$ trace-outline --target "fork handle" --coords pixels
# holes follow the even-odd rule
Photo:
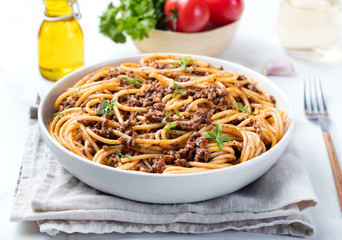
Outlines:
[[[323,133],[325,144],[327,148],[330,163],[332,172],[333,174],[335,185],[338,197],[341,210],[342,212],[342,175],[341,168],[339,162],[331,136],[329,132],[324,131]]]

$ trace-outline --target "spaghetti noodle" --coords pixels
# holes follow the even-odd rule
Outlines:
[[[50,134],[63,146],[78,155],[98,163],[121,169],[166,174],[199,172],[228,167],[251,159],[265,152],[277,144],[283,136],[287,127],[287,114],[275,108],[275,99],[271,96],[267,96],[255,86],[258,84],[248,77],[216,68],[207,62],[189,57],[181,57],[170,55],[153,55],[142,58],[139,63],[123,63],[119,66],[111,66],[100,69],[86,76],[58,97],[54,105],[58,111],[50,125]]]

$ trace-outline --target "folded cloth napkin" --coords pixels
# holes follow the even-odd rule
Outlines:
[[[121,233],[158,232],[201,233],[217,232],[227,230],[237,230],[273,234],[280,234],[298,236],[309,236],[313,234],[314,228],[308,209],[316,205],[317,200],[306,172],[301,162],[301,158],[294,146],[289,146],[279,161],[263,176],[248,186],[234,193],[203,202],[179,204],[151,204],[137,202],[106,194],[92,188],[78,180],[62,167],[43,142],[36,120],[30,120],[29,135],[23,160],[11,215],[11,221],[37,221],[41,231],[51,235],[55,235],[60,232],[73,233],[106,233],[117,232]]]

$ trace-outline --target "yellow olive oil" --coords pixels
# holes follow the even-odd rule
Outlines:
[[[39,66],[40,72],[44,78],[52,81],[56,81],[65,75],[83,66],[84,62],[83,37],[82,29],[76,19],[72,15],[72,9],[68,4],[67,0],[43,0],[46,6],[45,15],[47,17],[43,22],[40,28],[38,41],[39,57]],[[62,17],[67,16],[63,19],[58,21],[58,17]]]

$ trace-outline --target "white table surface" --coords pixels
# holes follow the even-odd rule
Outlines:
[[[9,219],[18,172],[24,151],[24,146],[27,130],[27,123],[29,106],[34,103],[37,91],[45,91],[54,84],[45,80],[40,75],[38,70],[37,39],[38,30],[43,17],[44,6],[41,0],[17,0],[13,1],[1,1],[0,12],[0,117],[0,150],[1,154],[0,179],[0,233],[1,239],[50,239],[49,235],[41,234],[36,222],[16,223],[10,223]],[[320,75],[323,80],[323,86],[326,97],[326,101],[330,111],[330,130],[340,162],[342,163],[342,109],[341,105],[342,71],[342,51],[330,58],[312,62],[293,60],[298,74],[292,77],[270,77],[288,95],[294,107],[296,116],[296,129],[292,139],[301,151],[305,166],[319,200],[319,204],[312,211],[313,220],[316,227],[316,234],[309,239],[342,239],[342,222],[329,162],[321,131],[318,124],[309,121],[305,118],[303,110],[303,87],[302,76],[307,75]],[[277,18],[280,4],[280,0],[245,0],[245,8],[238,31],[230,48],[219,57],[223,59],[239,63],[260,72],[263,65],[268,59],[286,56],[278,38],[277,29]],[[115,44],[98,33],[99,16],[105,9],[109,1],[105,0],[101,1],[79,0],[83,17],[80,22],[84,33],[85,51],[85,64],[89,65],[116,57],[139,53],[131,41],[123,45]],[[54,239],[143,239],[214,239],[299,239],[290,237],[228,231],[220,233],[196,235],[167,233],[143,234],[114,234],[102,235],[60,234]],[[338,47],[342,48],[341,34]]]

